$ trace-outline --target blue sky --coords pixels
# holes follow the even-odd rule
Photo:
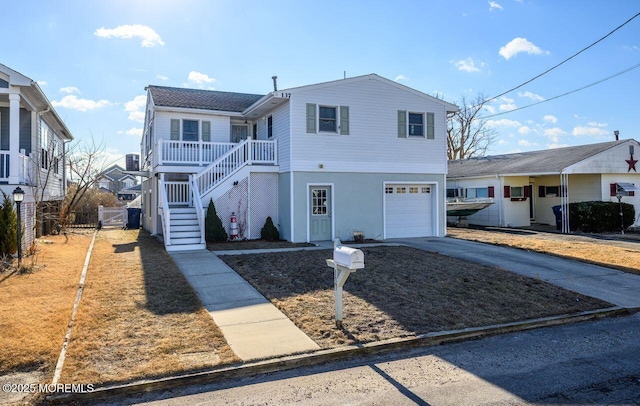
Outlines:
[[[556,0],[343,1],[166,1],[150,0],[70,1],[0,0],[3,17],[0,32],[5,40],[0,54],[0,62],[39,82],[76,139],[92,137],[104,143],[112,159],[138,151],[144,116],[144,87],[148,84],[264,94],[272,90],[271,76],[278,75],[279,88],[299,86],[352,76],[374,73],[454,103],[465,97],[473,100],[479,93],[491,98],[545,71],[603,36],[640,12],[640,4],[634,1]],[[639,138],[637,116],[640,112],[640,68],[570,95],[518,111],[509,111],[577,89],[610,76],[640,63],[640,16],[603,41],[545,76],[492,102],[485,114],[504,113],[487,119],[499,135],[488,154],[534,150],[614,140],[613,131],[619,129],[621,138]]]

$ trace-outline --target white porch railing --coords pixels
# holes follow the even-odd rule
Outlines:
[[[7,181],[9,177],[10,173],[10,157],[9,152],[6,152],[0,151],[0,181]]]
[[[155,164],[160,165],[182,164],[201,165],[207,165],[215,161],[238,144],[235,143],[200,142],[196,141],[192,142],[183,141],[159,140],[156,144],[154,151],[157,155]]]
[[[182,181],[165,181],[164,186],[165,194],[169,205],[186,205],[191,206],[193,202],[191,194],[190,182]]]
[[[277,164],[277,141],[259,141],[248,139],[238,144],[215,162],[194,176],[194,178],[202,197],[210,191],[227,178],[247,164]]]
[[[30,157],[25,154],[19,153],[18,156],[18,166],[17,170],[18,176],[18,183],[23,184],[29,184],[32,180],[31,166],[32,166]],[[8,180],[12,173],[10,165],[10,151],[0,151],[0,181],[8,181]]]

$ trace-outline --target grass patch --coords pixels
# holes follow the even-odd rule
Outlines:
[[[456,238],[523,249],[553,255],[620,270],[626,272],[640,275],[640,243],[636,249],[632,248],[617,246],[610,241],[575,235],[529,232],[525,230],[514,230],[510,232],[501,232],[473,229],[463,229],[447,228],[448,236]],[[636,238],[636,235],[629,235]]]
[[[331,257],[333,251],[329,250],[226,256],[220,257],[254,286],[323,348],[374,341],[438,331],[481,326],[584,311],[613,306],[606,302],[568,291],[542,281],[525,277],[509,272],[407,247],[364,248],[366,268],[350,275],[344,287],[344,321],[342,330],[335,328],[333,309],[333,271],[326,266],[325,259]]]
[[[101,230],[96,240],[87,276],[83,297],[78,311],[60,382],[103,384],[128,381],[208,368],[238,361],[219,330],[180,271],[162,245],[144,231],[132,230]]]
[[[91,237],[91,232],[68,233],[68,241],[62,236],[51,236],[39,243],[35,256],[23,258],[23,267],[28,267],[29,272],[0,273],[0,374],[21,371],[40,370],[50,381],[62,346],[71,314],[81,272]]]

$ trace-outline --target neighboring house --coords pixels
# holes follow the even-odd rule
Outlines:
[[[142,185],[138,184],[137,185],[131,186],[118,191],[117,196],[118,200],[124,201],[126,202],[134,200],[137,197],[141,195],[141,186]]]
[[[295,242],[353,238],[353,231],[363,232],[366,238],[445,236],[446,115],[457,110],[456,106],[374,74],[276,91],[263,95],[149,86],[144,130],[141,146],[141,171],[147,175],[142,184],[143,227],[162,236],[168,250],[204,248],[204,211],[211,198],[228,232],[231,213],[236,214],[241,238],[257,239],[268,215],[272,218],[283,239]]]
[[[96,187],[111,192],[115,194],[119,193],[122,189],[126,189],[137,185],[137,181],[135,176],[124,172],[126,171],[120,166],[116,164],[101,172],[96,178]]]
[[[467,218],[469,223],[478,225],[523,227],[536,223],[555,225],[556,221],[552,206],[566,207],[570,202],[593,201],[618,201],[616,193],[619,188],[623,194],[622,201],[634,205],[636,214],[640,214],[640,194],[636,195],[634,185],[640,185],[636,156],[640,155],[640,144],[632,139],[628,139],[588,145],[458,160],[448,162],[447,191],[449,197],[492,197],[496,200],[493,205]],[[564,219],[563,230],[568,231],[568,220]]]
[[[36,204],[59,202],[64,198],[66,181],[65,162],[65,143],[73,139],[70,132],[36,82],[0,63],[0,190],[10,196],[18,185],[25,191],[25,198],[21,206],[22,222],[24,229],[23,246],[28,247],[40,230],[36,230]],[[44,209],[47,213],[50,208]]]

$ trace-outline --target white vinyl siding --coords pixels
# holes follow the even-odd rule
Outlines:
[[[159,111],[155,113],[154,128],[155,138],[152,143],[153,146],[160,139],[168,140],[172,139],[171,134],[171,120],[179,120],[180,139],[182,139],[182,119],[199,121],[199,130],[202,134],[202,121],[209,122],[210,142],[230,142],[230,118],[227,116],[207,115],[172,113]]]
[[[257,119],[257,140],[277,140],[278,156],[278,162],[281,172],[285,172],[288,171],[289,165],[289,148],[290,142],[289,127],[289,105],[286,103],[264,116]],[[269,115],[273,119],[272,126],[273,135],[272,138],[268,138],[267,124]]]
[[[338,81],[335,85],[308,89],[301,89],[294,93],[291,99],[291,136],[294,137],[292,171],[363,172],[392,173],[446,173],[446,118],[445,107],[437,101],[423,95],[376,80],[363,80],[346,83]],[[329,137],[325,134],[315,134],[307,132],[308,128],[307,112],[310,104],[318,106],[349,106],[349,136]],[[398,110],[409,112],[425,112],[425,124],[427,120],[426,112],[434,112],[434,140],[416,137],[411,140],[398,138]]]

